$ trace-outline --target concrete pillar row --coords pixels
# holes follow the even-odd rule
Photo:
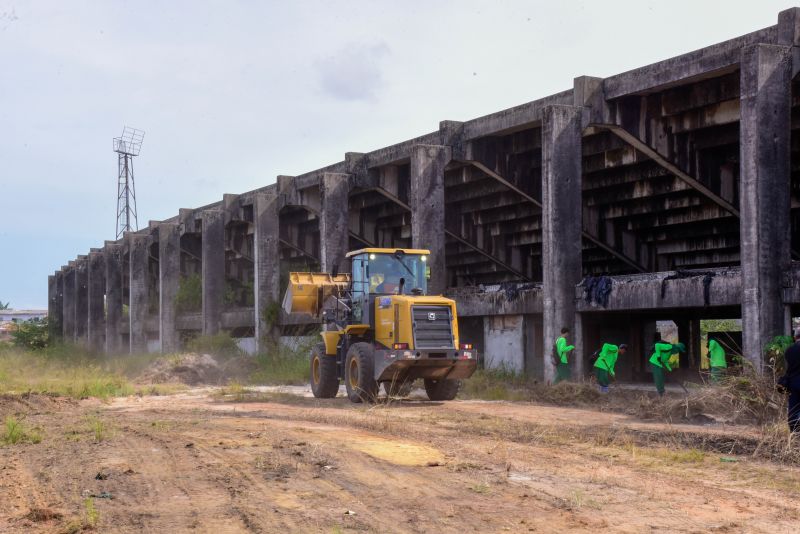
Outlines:
[[[279,226],[279,206],[277,192],[258,193],[254,200],[254,290],[255,338],[257,350],[262,350],[265,340],[278,334],[278,325],[280,297],[280,255]]]
[[[104,350],[105,342],[105,266],[103,252],[95,250],[89,253],[88,264],[88,314],[87,337],[89,350],[99,352]]]
[[[201,244],[202,308],[203,334],[212,335],[221,331],[223,302],[225,287],[225,235],[224,212],[220,210],[206,210],[201,212],[202,227],[201,232],[202,246]]]
[[[773,336],[789,333],[789,311],[782,301],[782,275],[790,266],[790,190],[791,168],[790,162],[792,50],[789,46],[757,44],[742,48],[740,81],[741,91],[740,146],[740,246],[741,250],[743,345],[744,354],[758,370],[763,368],[763,349]]]
[[[123,260],[123,245],[108,241],[103,248],[106,309],[105,328],[105,354],[116,354],[120,352],[122,347],[119,327],[122,316],[123,298],[122,266]]]
[[[149,286],[148,282],[149,270],[149,254],[150,236],[136,233],[128,233],[124,235],[128,246],[129,262],[129,303],[129,350],[131,354],[147,352],[147,345],[146,321],[149,305]]]
[[[432,274],[428,282],[428,293],[434,295],[443,293],[447,286],[447,279],[445,249],[446,242],[445,229],[444,181],[445,169],[452,159],[452,150],[450,146],[432,145],[416,145],[411,148],[410,169],[410,191],[409,198],[411,209],[412,248],[428,249],[432,252],[427,262]]]
[[[159,260],[159,332],[160,352],[165,353],[176,352],[179,348],[179,337],[176,322],[176,299],[180,284],[180,229],[178,224],[172,223],[158,223]]]
[[[79,256],[75,263],[76,269],[75,289],[76,293],[75,304],[75,342],[87,347],[87,338],[89,314],[88,301],[88,256]]]
[[[76,279],[74,262],[70,262],[66,268],[62,268],[64,274],[63,277],[64,290],[63,295],[63,338],[66,343],[75,343],[75,299],[76,297],[75,284]]]
[[[582,200],[581,193],[582,171],[582,127],[584,108],[572,106],[548,106],[543,110],[542,131],[542,183],[543,211],[542,215],[543,269],[544,375],[546,382],[552,382],[555,376],[555,368],[551,359],[552,349],[562,327],[570,328],[576,349],[571,356],[573,376],[582,377],[581,322],[575,311],[575,286],[581,281],[582,267]]]
[[[58,270],[55,274],[48,276],[48,333],[51,340],[56,341],[62,339],[63,296],[63,273]]]
[[[342,173],[324,173],[320,181],[321,210],[320,215],[320,249],[321,271],[326,272],[332,272],[335,268],[340,272],[350,272],[349,266],[344,259],[349,247],[349,212],[350,174]]]

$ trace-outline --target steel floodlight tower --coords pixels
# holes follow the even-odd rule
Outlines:
[[[138,156],[143,142],[144,131],[125,126],[121,136],[113,139],[113,149],[118,155],[118,182],[116,239],[120,239],[125,231],[138,231],[133,165],[133,157]]]

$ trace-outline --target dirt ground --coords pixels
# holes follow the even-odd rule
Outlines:
[[[368,406],[352,405],[343,398],[322,402],[285,391],[223,397],[211,390],[194,389],[178,395],[121,398],[105,403],[96,400],[76,401],[38,397],[0,399],[0,417],[16,414],[27,428],[41,432],[42,442],[0,446],[0,532],[74,532],[93,529],[99,532],[594,532],[600,529],[623,532],[796,532],[800,513],[800,472],[794,467],[735,453],[737,440],[755,439],[755,430],[742,427],[675,426],[639,421],[623,415],[519,403],[468,401],[437,403],[415,400]]]

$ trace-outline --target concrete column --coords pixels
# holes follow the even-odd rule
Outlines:
[[[159,324],[160,349],[162,353],[176,352],[179,348],[179,338],[176,323],[176,306],[175,302],[180,284],[180,234],[179,225],[172,223],[159,223],[158,228],[159,250]]]
[[[106,316],[105,321],[105,353],[110,354],[118,354],[121,349],[121,341],[119,327],[122,316],[123,300],[122,267],[123,245],[112,242],[107,242],[103,250],[105,273]]]
[[[128,245],[129,259],[129,350],[131,354],[147,352],[147,344],[146,320],[149,306],[149,286],[148,282],[149,270],[149,248],[150,236],[134,233],[126,233],[125,238]]]
[[[570,106],[548,106],[543,110],[542,133],[542,185],[543,197],[542,230],[543,252],[543,299],[545,382],[553,382],[555,369],[551,360],[552,348],[563,326],[571,329],[573,341],[577,333],[575,311],[575,285],[581,281],[582,267],[582,200],[581,193],[582,163],[581,158],[582,108]],[[575,363],[584,357],[576,350],[572,352],[573,372],[577,371]]]
[[[88,318],[87,337],[89,349],[96,352],[104,351],[105,325],[105,264],[102,251],[93,251],[89,253],[88,264]]]
[[[63,274],[63,286],[64,290],[63,295],[63,340],[68,343],[75,343],[75,296],[76,298],[75,283],[76,278],[74,262],[69,262],[69,266],[62,268]]]
[[[48,277],[48,323],[49,337],[52,343],[63,339],[63,272],[58,271]]]
[[[787,312],[782,300],[782,275],[790,265],[790,139],[792,53],[790,47],[759,44],[742,48],[741,64],[740,175],[740,240],[741,246],[743,345],[744,354],[759,371],[763,366],[763,348],[773,336],[787,334]]]
[[[254,291],[255,337],[257,350],[261,350],[265,339],[279,334],[278,323],[280,299],[280,254],[279,231],[279,209],[276,191],[266,193],[258,193],[254,200]]]
[[[87,337],[89,315],[88,310],[88,256],[79,256],[76,262],[76,273],[75,286],[76,290],[75,309],[76,318],[75,321],[75,338],[78,343],[86,345]]]
[[[428,294],[434,295],[443,293],[447,285],[445,250],[444,176],[446,166],[452,159],[452,147],[436,145],[416,145],[411,149],[410,176],[410,195],[412,238],[412,248],[430,249],[431,254],[428,260],[431,276],[428,282]]]
[[[332,272],[336,267],[339,272],[350,272],[349,266],[345,261],[345,256],[349,248],[349,229],[348,225],[349,205],[349,180],[351,175],[342,173],[324,173],[320,182],[321,211],[320,216],[320,229],[321,271],[326,272]]]
[[[221,318],[225,285],[225,238],[224,213],[220,210],[206,210],[201,213],[202,225],[202,302],[203,334],[210,335],[218,333],[221,328]]]

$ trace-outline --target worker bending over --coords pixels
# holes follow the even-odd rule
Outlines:
[[[715,339],[711,338],[708,343],[708,354],[710,362],[711,378],[712,383],[717,384],[720,382],[724,375],[727,367],[725,351],[719,343]]]
[[[605,343],[602,348],[595,362],[594,367],[595,375],[597,379],[601,393],[608,393],[608,387],[611,378],[615,376],[615,365],[619,355],[624,355],[627,348],[627,344],[616,345]]]
[[[556,377],[554,384],[570,379],[570,370],[568,360],[568,353],[574,350],[574,345],[567,345],[567,337],[570,332],[569,328],[565,327],[561,329],[561,336],[555,341],[556,371]]]
[[[655,385],[659,396],[663,396],[665,391],[665,372],[672,372],[671,359],[673,355],[686,352],[685,345],[680,342],[673,344],[662,341],[655,342],[654,352],[649,361],[651,365]]]

